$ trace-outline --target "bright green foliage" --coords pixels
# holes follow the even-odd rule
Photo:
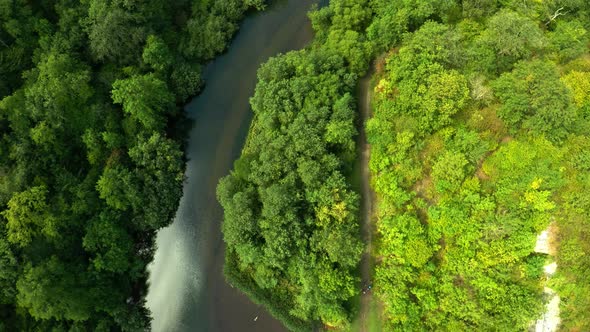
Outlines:
[[[590,266],[590,256],[589,227],[590,204],[588,193],[590,192],[588,171],[590,170],[590,140],[586,135],[573,137],[563,145],[568,147],[566,156],[568,161],[566,165],[567,173],[567,185],[561,196],[562,203],[559,207],[557,224],[558,230],[557,262],[558,266],[557,274],[552,279],[551,286],[558,291],[561,298],[561,308],[562,330],[583,331],[590,328],[590,322],[587,315],[590,310],[590,299],[586,295],[590,290],[590,279],[588,273]]]
[[[508,124],[516,128],[523,127],[537,133],[543,133],[555,140],[563,139],[571,129],[576,116],[576,109],[572,107],[572,99],[570,93],[560,80],[556,65],[550,62],[536,60],[531,62],[519,62],[512,72],[504,74],[492,84],[494,91],[502,104],[499,110],[499,116]]]
[[[427,78],[426,91],[422,91],[419,86],[419,93],[423,93],[420,111],[422,119],[420,119],[424,127],[431,127],[435,130],[450,123],[451,117],[463,107],[468,99],[469,95],[466,81],[464,77],[456,72],[452,71],[448,72],[443,71],[432,75]]]
[[[558,52],[558,58],[560,62],[564,63],[574,59],[586,53],[587,51],[587,45],[589,41],[589,37],[587,31],[579,21],[575,20],[573,21],[558,21],[556,29],[553,32],[549,33],[549,39],[553,49]]]
[[[354,111],[354,99],[350,94],[346,94],[334,104],[332,114],[329,122],[326,127],[325,139],[327,143],[333,144],[334,148],[340,148],[342,156],[345,156],[345,160],[350,161],[354,160],[355,147],[355,143],[353,139],[357,133],[354,123],[349,120],[355,118]],[[302,175],[308,172],[304,171],[303,170]]]
[[[466,103],[469,99],[469,91],[466,78],[455,70],[446,70],[440,65],[452,61],[452,55],[448,48],[436,46],[454,38],[453,34],[445,26],[434,23],[428,23],[416,32],[416,38],[408,42],[408,46],[400,50],[399,57],[394,58],[389,64],[391,70],[389,80],[383,80],[379,87],[387,95],[396,96],[389,111],[404,116],[412,116],[417,126],[421,132],[428,132],[442,128],[450,123],[453,115],[457,113]],[[418,70],[411,70],[416,66]],[[433,43],[433,39],[437,41]]]
[[[177,96],[177,99],[181,101],[186,101],[191,96],[195,95],[200,90],[202,83],[200,66],[195,66],[183,61],[178,61],[175,65],[172,71],[170,79],[171,87]]]
[[[366,33],[371,41],[375,42],[379,48],[386,49],[394,45],[401,40],[404,33],[418,29],[423,23],[429,19],[437,19],[441,20],[450,18],[451,12],[457,8],[456,2],[452,0],[436,1],[438,0],[405,0],[401,1],[373,0],[371,2],[376,14]]]
[[[163,227],[172,219],[177,207],[178,198],[182,193],[181,185],[183,178],[183,168],[182,155],[179,144],[155,132],[151,137],[144,139],[140,138],[136,146],[129,150],[129,155],[135,167],[135,177],[138,187],[140,200],[131,200],[134,213],[141,217],[136,221],[138,228],[155,229]]]
[[[259,83],[251,103],[256,116],[255,130],[251,133],[243,155],[236,163],[236,169],[232,175],[222,180],[218,188],[218,196],[225,210],[223,229],[228,248],[244,278],[250,278],[260,290],[275,293],[288,285],[288,292],[270,304],[288,324],[310,324],[316,321],[332,326],[345,326],[350,319],[345,304],[355,293],[354,270],[360,258],[361,244],[358,238],[358,196],[349,189],[341,172],[346,171],[341,161],[344,157],[349,160],[354,149],[354,114],[352,110],[353,100],[350,94],[353,85],[343,68],[343,58],[336,53],[309,51],[294,53],[272,59],[259,70]]]
[[[122,166],[118,166],[114,168],[105,168],[101,177],[97,182],[97,189],[101,198],[105,200],[107,205],[113,209],[124,210],[130,207],[132,202],[137,196],[137,191],[135,183],[133,181],[133,176],[131,172]]]
[[[435,162],[432,167],[432,175],[435,188],[440,192],[451,191],[455,191],[459,189],[465,177],[465,168],[469,163],[462,153],[448,151]]]
[[[92,293],[91,289],[84,289],[79,285],[90,286],[87,280],[79,280],[86,275],[75,269],[81,267],[60,261],[55,256],[37,266],[33,267],[29,265],[24,268],[23,275],[17,282],[18,295],[17,302],[20,306],[27,308],[32,316],[38,319],[51,319],[81,321],[89,319],[93,308]]]
[[[84,107],[93,93],[89,84],[90,76],[88,68],[67,54],[59,54],[49,53],[45,60],[38,64],[38,68],[26,74],[31,83],[25,89],[26,107],[30,109],[31,117],[35,120],[45,120],[52,127],[57,129],[67,123],[69,130],[75,130],[77,125],[85,125],[83,114],[79,114],[79,108]]]
[[[561,80],[571,92],[574,101],[577,107],[582,111],[582,115],[587,118],[590,114],[590,72],[572,71],[566,75],[561,78]]]
[[[123,80],[119,80],[113,83],[113,87],[112,96],[115,103],[122,104],[123,110],[130,115],[130,118],[138,121],[148,130],[155,130],[162,129],[167,111],[173,108],[174,96],[168,90],[165,83],[157,78],[152,74],[136,76]]]
[[[151,66],[155,70],[159,71],[164,70],[173,63],[173,60],[171,52],[168,47],[163,40],[158,37],[154,35],[150,35],[147,39],[146,44],[142,56],[143,62]]]
[[[517,12],[507,11],[501,11],[487,21],[487,28],[484,37],[485,42],[501,57],[514,61],[530,57],[535,52],[543,48],[546,43],[546,38],[542,31],[534,21]]]
[[[263,10],[266,8],[266,4],[265,0],[245,0],[244,3],[247,7],[252,7],[257,9],[258,10]]]
[[[236,162],[234,172],[220,183],[217,193],[225,211],[224,235],[228,248],[226,275],[249,295],[264,304],[293,330],[310,330],[310,322],[319,321],[328,327],[346,327],[349,313],[342,304],[353,295],[350,269],[358,259],[342,235],[353,234],[340,227],[354,225],[355,198],[348,193],[341,174],[347,174],[340,161],[350,160],[353,134],[350,87],[346,72],[359,75],[366,70],[366,58],[381,51],[390,51],[379,65],[374,97],[375,115],[367,125],[374,185],[379,198],[377,265],[374,288],[383,305],[386,331],[523,331],[543,312],[542,296],[544,255],[533,253],[536,235],[566,210],[562,203],[582,200],[579,194],[567,201],[562,194],[572,186],[567,142],[582,138],[588,127],[587,63],[579,57],[588,52],[585,21],[589,8],[584,1],[422,1],[340,0],[309,14],[317,37],[310,50],[272,59],[259,72],[259,83],[252,104],[256,116],[242,157]],[[584,330],[585,284],[580,276],[566,269],[557,280],[568,313],[564,325]],[[568,269],[583,270],[586,247],[580,244],[585,235],[576,228],[586,210],[578,209],[564,240],[567,255],[557,256]],[[583,152],[576,157],[576,167],[588,167],[590,158]],[[574,279],[581,289],[564,286]],[[567,71],[559,66],[569,62]]]
[[[383,305],[386,330],[523,331],[543,310],[541,297],[544,256],[532,253],[536,234],[551,222],[558,228],[557,257],[559,267],[551,286],[561,294],[563,330],[588,330],[590,248],[588,238],[590,147],[587,137],[590,107],[587,51],[590,8],[587,1],[479,0],[332,0],[329,5],[310,14],[317,40],[306,50],[273,58],[258,71],[260,80],[251,103],[256,115],[247,145],[232,174],[221,182],[217,192],[225,211],[224,237],[228,245],[226,273],[229,280],[284,321],[290,329],[308,331],[318,326],[346,328],[351,318],[351,302],[358,288],[356,270],[362,250],[358,227],[358,197],[347,184],[355,151],[355,82],[367,70],[371,56],[393,49],[379,69],[374,99],[376,115],[367,125],[374,185],[379,197],[377,266],[374,289]],[[154,232],[170,222],[181,194],[183,164],[179,144],[165,135],[179,112],[175,105],[197,93],[201,86],[201,65],[225,49],[245,10],[265,8],[265,0],[186,1],[38,1],[10,0],[0,3],[0,205],[0,330],[148,330],[149,314],[143,305],[147,263],[152,259]]]
[[[130,253],[132,250],[132,241],[125,228],[112,222],[117,219],[117,215],[113,213],[109,213],[107,210],[89,224],[83,241],[83,245],[86,251],[96,255],[92,260],[94,267],[97,271],[105,270],[117,273],[124,273],[128,271],[129,267]]]
[[[525,8],[520,2],[462,1],[462,16],[476,19],[443,24],[429,21],[405,37],[401,47],[387,54],[385,70],[377,73],[374,93],[375,114],[367,126],[368,139],[372,145],[370,166],[378,199],[378,244],[374,288],[383,305],[383,316],[387,331],[524,331],[544,311],[542,291],[545,281],[542,270],[547,256],[533,253],[537,234],[552,224],[559,229],[558,272],[552,286],[562,297],[562,318],[566,329],[583,330],[588,327],[587,273],[588,246],[584,245],[586,218],[584,172],[590,164],[586,149],[587,107],[586,66],[576,64],[567,72],[551,60],[567,62],[588,52],[584,27],[576,22],[559,19],[544,30],[538,16],[554,13],[557,9],[547,2]],[[376,12],[385,18],[406,16],[418,7],[399,8],[403,2],[398,2],[396,12]],[[442,21],[451,22],[454,11],[451,6],[446,9],[431,7]],[[385,22],[376,19],[370,29],[384,28]],[[370,35],[380,43],[381,36]],[[586,15],[574,11],[569,15]],[[569,8],[583,5],[571,3]]]
[[[6,225],[8,241],[22,247],[29,245],[37,236],[56,237],[57,231],[54,218],[48,212],[48,205],[46,201],[47,191],[44,186],[33,187],[26,191],[14,195],[8,203],[8,209],[2,212],[7,221]]]
[[[310,14],[314,28],[318,29],[315,43],[308,49],[272,58],[259,69],[256,91],[251,103],[255,116],[246,146],[231,175],[221,180],[218,189],[218,197],[224,209],[223,235],[228,247],[225,272],[228,279],[257,301],[262,303],[292,330],[308,331],[319,325],[334,328],[346,328],[352,319],[350,305],[357,292],[356,270],[362,250],[358,220],[359,198],[347,182],[355,156],[355,100],[353,94],[357,77],[368,67],[371,48],[363,32],[373,16],[367,1],[340,0]]]
[[[367,38],[362,32],[370,22],[372,11],[368,8],[370,0],[340,0],[331,2],[330,5],[310,14],[312,20],[312,24],[317,30],[316,45],[321,45],[325,48],[338,52],[339,55],[343,56],[350,71],[356,74],[360,74],[366,71],[368,63],[372,50],[372,44],[368,42]]]

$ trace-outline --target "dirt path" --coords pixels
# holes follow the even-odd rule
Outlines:
[[[560,296],[552,289],[545,285],[544,289],[545,301],[545,312],[542,317],[535,322],[535,327],[534,331],[539,332],[554,332],[558,330],[561,321],[560,316]],[[555,246],[557,227],[555,224],[550,224],[549,227],[538,235],[534,251],[538,253],[543,253],[552,256],[554,260],[556,253]],[[557,263],[554,261],[553,262],[544,266],[544,272],[546,280],[546,284],[555,273],[557,268]]]
[[[358,146],[360,155],[361,189],[362,200],[361,203],[361,230],[362,238],[365,244],[365,249],[361,261],[361,275],[363,288],[372,283],[371,278],[371,254],[372,250],[373,216],[372,204],[374,200],[374,193],[370,185],[370,174],[369,167],[370,147],[367,141],[365,129],[366,122],[370,117],[370,80],[373,74],[373,69],[359,81],[359,105],[362,125],[360,129]],[[372,291],[368,291],[361,295],[360,306],[360,331],[364,332],[368,330],[368,322],[372,295]]]

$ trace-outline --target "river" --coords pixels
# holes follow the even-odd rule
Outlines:
[[[266,332],[285,331],[284,327],[264,310],[226,283],[222,272],[224,260],[224,246],[220,229],[223,214],[215,194],[216,186],[220,178],[228,173],[234,161],[240,154],[252,116],[248,98],[253,95],[256,79],[256,72],[260,65],[270,57],[286,51],[303,48],[312,38],[312,31],[306,13],[316,0],[291,0],[276,2],[265,11],[248,16],[243,22],[228,51],[207,66],[204,72],[206,86],[203,92],[185,107],[190,118],[194,119],[194,126],[191,130],[186,154],[188,159],[183,195],[174,222],[168,227],[159,231],[157,237],[157,250],[153,261],[148,268],[150,272],[150,286],[146,300],[153,317],[152,329],[157,332],[196,331],[229,332],[238,331],[242,332],[257,331]]]

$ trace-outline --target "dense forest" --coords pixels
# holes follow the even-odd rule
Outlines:
[[[374,288],[385,331],[523,331],[545,312],[544,286],[554,289],[561,298],[561,329],[573,331],[590,331],[590,72],[590,3],[583,0],[334,0],[308,14],[316,37],[306,49],[276,56],[259,68],[257,88],[251,102],[254,117],[245,147],[231,174],[221,180],[216,193],[225,212],[222,230],[227,244],[225,274],[229,282],[261,304],[293,331],[348,330],[358,311],[359,263],[365,248],[360,235],[359,196],[354,187],[357,131],[366,129],[371,149],[372,184],[377,195]],[[156,231],[172,222],[182,192],[185,117],[180,106],[202,89],[201,66],[225,49],[247,10],[264,10],[265,0],[81,0],[4,0],[0,5],[0,331],[149,331],[151,315],[145,306],[147,265],[153,258]],[[373,117],[363,129],[357,115],[357,83],[375,62],[372,91]],[[553,237],[551,255],[534,252],[537,234],[548,229]],[[542,267],[555,260],[558,271],[548,279]]]
[[[523,331],[544,313],[543,286],[551,287],[560,294],[562,329],[582,331],[589,329],[590,262],[588,189],[590,109],[589,5],[583,0],[521,1],[472,0],[440,1],[332,0],[328,6],[309,13],[317,37],[306,50],[281,55],[268,61],[259,71],[256,92],[251,101],[255,116],[242,157],[236,162],[233,172],[220,183],[217,194],[225,210],[223,230],[227,244],[226,273],[229,280],[283,321],[292,330],[308,331],[315,327],[347,330],[355,314],[354,300],[359,290],[358,264],[363,250],[359,229],[359,196],[352,188],[357,130],[355,84],[367,71],[370,61],[377,58],[373,95],[374,117],[366,126],[371,150],[370,168],[377,197],[377,245],[375,251],[374,291],[379,300],[384,331],[446,330],[451,331]],[[549,228],[554,236],[553,256],[533,252],[538,233]],[[547,280],[542,267],[554,259],[558,265],[557,273]]]
[[[124,331],[148,330],[150,325],[149,313],[144,305],[147,275],[146,266],[153,258],[155,231],[171,222],[181,194],[184,168],[181,125],[184,121],[180,106],[202,88],[201,66],[225,49],[240,19],[249,8],[262,9],[265,3],[261,0],[129,1],[125,0],[41,1],[7,0],[0,4],[0,210],[0,331],[63,331],[67,330]]]
[[[586,295],[589,290],[588,230],[590,206],[586,204],[588,172],[587,159],[590,122],[587,84],[590,66],[588,55],[588,3],[514,2],[473,7],[444,7],[411,34],[404,35],[401,45],[387,52],[381,64],[374,90],[374,118],[368,123],[367,130],[372,147],[371,168],[378,197],[378,219],[379,245],[374,287],[383,305],[383,317],[388,330],[524,331],[544,312],[543,286],[552,286],[562,298],[562,329],[583,331],[588,329],[590,307]],[[557,253],[557,273],[548,283],[541,269],[552,257],[534,252],[537,235],[550,226],[558,241],[552,244]]]
[[[225,273],[229,281],[245,292],[255,301],[263,304],[291,330],[309,331],[321,324],[333,328],[345,328],[350,320],[350,300],[357,295],[357,268],[363,248],[359,235],[358,213],[360,196],[352,190],[349,181],[356,152],[354,139],[357,133],[355,125],[356,102],[353,96],[358,76],[368,68],[369,50],[360,32],[371,17],[361,7],[348,8],[346,1],[332,1],[329,6],[310,14],[316,36],[314,44],[304,50],[281,55],[271,59],[258,70],[258,86],[251,100],[254,118],[241,158],[236,161],[234,171],[222,180],[218,188],[218,196],[225,212],[222,229],[227,246]]]

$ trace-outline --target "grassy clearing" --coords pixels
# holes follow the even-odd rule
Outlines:
[[[370,302],[368,319],[367,330],[363,331],[361,327],[361,322],[360,317],[356,317],[348,330],[344,330],[343,332],[380,332],[384,330],[381,324],[381,305],[376,297],[372,297]],[[356,297],[357,303],[360,303],[360,297]]]

